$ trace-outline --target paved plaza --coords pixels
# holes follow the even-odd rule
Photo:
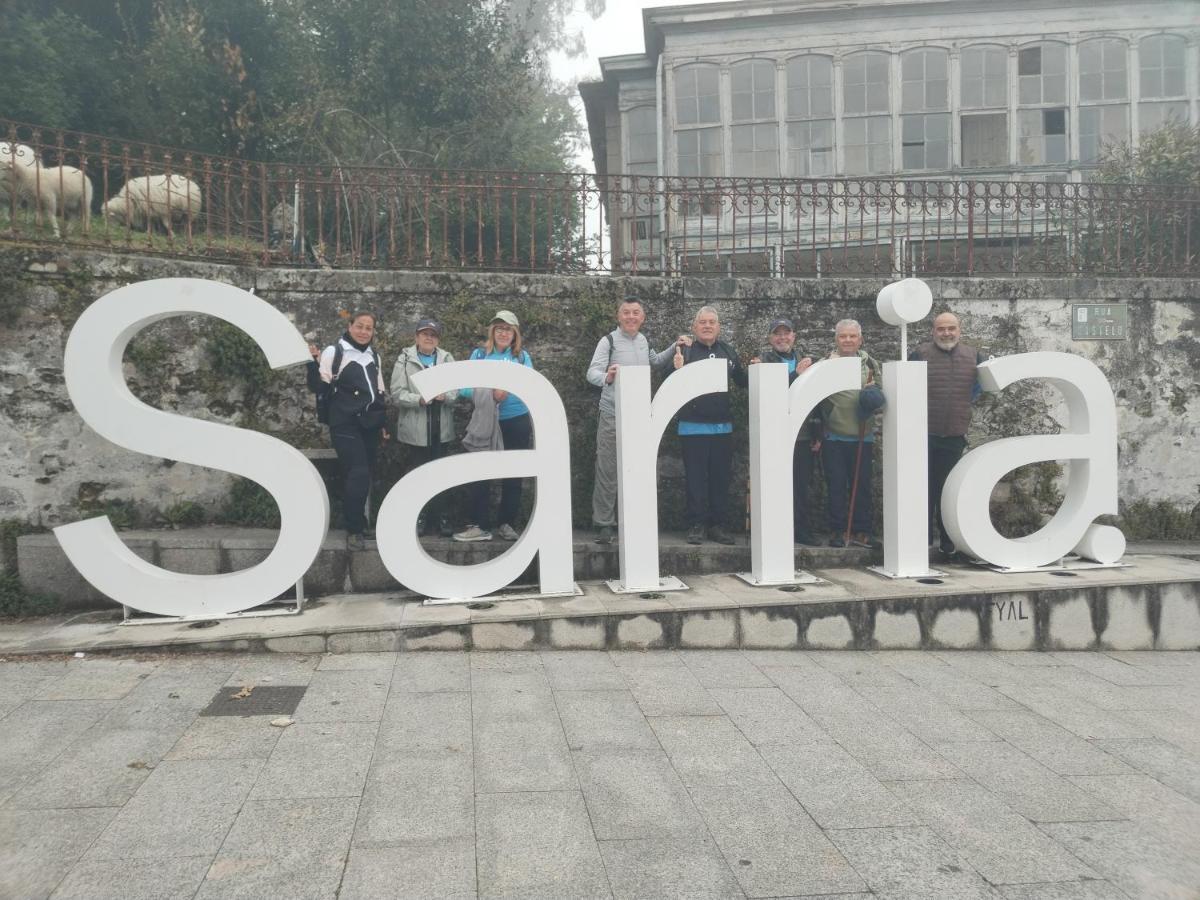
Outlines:
[[[696,651],[495,653],[201,654],[8,660],[0,663],[0,898],[254,898],[681,897],[996,898],[1096,900],[1200,897],[1200,653],[1097,653]]]

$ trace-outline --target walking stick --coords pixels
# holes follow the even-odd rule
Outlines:
[[[860,467],[867,421],[860,422],[852,482],[852,486],[847,513],[847,524],[844,536],[844,545],[849,546],[852,527],[852,516],[858,487]]]

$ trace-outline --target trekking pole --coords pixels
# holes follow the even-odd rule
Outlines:
[[[847,523],[844,538],[844,545],[849,546],[852,527],[852,515],[855,504],[859,479],[859,471],[862,455],[867,422],[865,420],[860,423],[852,481],[852,486],[847,513]]]

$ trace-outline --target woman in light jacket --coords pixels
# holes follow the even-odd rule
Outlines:
[[[455,438],[453,407],[459,391],[446,391],[427,403],[416,390],[411,381],[413,375],[432,366],[454,362],[454,356],[440,348],[441,325],[433,319],[423,318],[417,323],[414,344],[401,352],[393,369],[390,384],[392,397],[398,408],[396,440],[410,449],[406,456],[413,461],[408,469],[445,456],[447,447]],[[445,516],[442,494],[429,501],[424,513],[418,520],[418,533],[451,536],[452,530]]]

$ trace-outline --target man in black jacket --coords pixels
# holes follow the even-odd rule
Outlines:
[[[813,429],[820,423],[815,414],[813,418],[805,422],[798,434],[793,454],[793,504],[794,540],[798,545],[819,546],[812,533],[809,506],[815,454],[820,451],[820,441]],[[788,367],[789,385],[814,363],[811,358],[795,347],[795,334],[792,322],[789,318],[778,318],[771,323],[768,338],[769,346],[750,362],[785,363]]]
[[[733,449],[731,406],[728,391],[703,395],[690,400],[681,410],[678,425],[686,481],[688,530],[687,541],[692,544],[702,544],[707,529],[708,538],[721,544],[734,544],[734,538],[723,528],[727,513]],[[734,348],[719,339],[720,329],[719,317],[715,309],[705,306],[698,311],[693,323],[693,336],[681,336],[676,345],[673,368],[678,369],[689,363],[713,358],[727,360],[729,380],[745,387],[748,379]]]

